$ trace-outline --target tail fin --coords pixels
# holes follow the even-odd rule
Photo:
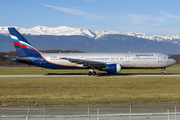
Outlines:
[[[19,57],[32,56],[36,56],[38,55],[39,57],[40,53],[40,52],[33,47],[18,31],[14,28],[8,28],[10,35],[12,39],[12,41],[16,49],[17,53]]]

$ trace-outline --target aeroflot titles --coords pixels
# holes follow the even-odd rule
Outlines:
[[[153,54],[136,54],[136,56],[153,56]]]

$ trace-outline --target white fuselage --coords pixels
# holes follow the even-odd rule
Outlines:
[[[62,57],[78,59],[85,60],[103,62],[109,64],[109,63],[113,63],[120,64],[122,68],[165,68],[170,66],[176,63],[176,60],[175,60],[171,57],[169,55],[158,53],[44,53],[42,54],[45,60],[48,61],[52,63],[63,65],[81,66],[81,64],[78,64],[71,62],[67,60],[61,59]]]

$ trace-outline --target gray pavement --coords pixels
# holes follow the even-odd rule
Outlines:
[[[180,74],[163,74],[165,75],[157,74],[119,74],[115,75],[117,74],[112,75],[102,74],[94,76],[83,75],[81,74],[73,75],[67,74],[69,75],[63,75],[57,74],[59,75],[0,75],[0,78],[82,78],[97,77],[108,77],[112,78],[125,77],[180,77]]]
[[[180,107],[176,104],[143,104],[133,105],[123,104],[121,105],[114,105],[94,106],[69,106],[49,107],[1,107],[0,116],[0,120],[15,120],[13,119],[23,120],[27,119],[31,120],[35,119],[36,120],[68,120],[66,119],[73,120],[147,120],[145,119],[152,120],[179,120],[180,118]]]

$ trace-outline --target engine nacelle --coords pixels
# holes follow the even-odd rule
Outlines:
[[[121,65],[119,64],[107,64],[107,66],[105,67],[100,68],[97,70],[106,71],[110,73],[119,73],[121,70]]]

